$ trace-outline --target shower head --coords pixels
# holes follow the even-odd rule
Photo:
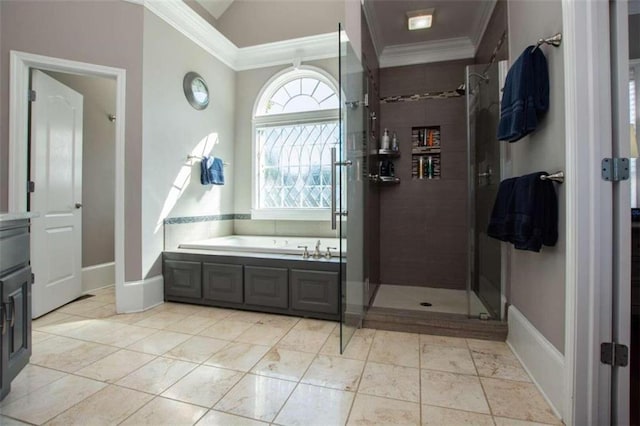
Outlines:
[[[463,81],[455,90],[460,96],[464,96],[466,93],[467,85]],[[469,79],[473,76],[480,78],[483,82],[488,83],[490,79],[489,77],[483,74],[473,73],[469,73]]]
[[[469,73],[469,77],[475,76],[476,77],[480,78],[483,82],[488,83],[490,79],[490,78],[484,74],[475,73],[471,72],[473,73]]]

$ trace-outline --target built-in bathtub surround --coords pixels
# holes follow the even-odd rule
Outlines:
[[[166,218],[164,221],[164,250],[169,250],[177,248],[181,243],[209,238],[219,237],[233,234],[234,229],[234,221],[236,217],[244,217],[246,215],[224,214],[218,215],[190,216]]]
[[[332,230],[329,221],[308,221],[286,220],[251,220],[249,215],[238,215],[234,221],[234,234],[239,235],[263,235],[286,236],[311,236],[329,238],[335,238],[339,237],[339,229]],[[342,223],[343,235],[346,235],[346,223]]]
[[[332,230],[328,221],[287,221],[265,220],[252,220],[250,214],[221,214],[217,215],[187,216],[164,218],[164,250],[171,250],[177,248],[180,244],[193,241],[232,235],[254,235],[258,236],[339,238],[339,230]],[[346,232],[346,224],[342,224]]]

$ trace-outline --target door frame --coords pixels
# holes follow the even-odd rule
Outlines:
[[[123,288],[125,280],[125,246],[124,235],[125,213],[125,126],[126,70],[122,69],[11,50],[10,56],[9,133],[9,212],[24,212],[27,208],[27,197],[26,184],[28,180],[29,112],[29,103],[27,95],[30,85],[30,70],[35,69],[115,79],[116,83],[115,160],[115,224],[114,231],[115,289]]]
[[[567,213],[566,282],[564,403],[562,408],[565,424],[609,424],[611,411],[611,368],[600,363],[600,342],[611,341],[612,306],[613,242],[612,184],[601,179],[600,159],[612,156],[612,129],[609,0],[584,1],[562,0],[563,20],[564,81],[566,152],[565,184]]]

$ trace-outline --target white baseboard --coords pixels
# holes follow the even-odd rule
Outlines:
[[[149,278],[139,281],[125,282],[123,286],[116,287],[116,313],[128,313],[141,312],[152,308],[160,304],[164,303],[164,282],[162,274],[154,277]]]
[[[115,262],[108,262],[110,263],[105,263],[82,268],[82,289],[83,293],[100,288],[112,285],[115,283]]]
[[[523,366],[554,411],[560,418],[564,418],[563,409],[565,405],[564,372],[564,356],[535,328],[518,309],[511,305],[508,309],[508,325],[509,331],[507,342]]]

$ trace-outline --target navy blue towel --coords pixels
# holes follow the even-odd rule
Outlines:
[[[514,186],[516,181],[519,178],[511,178],[501,181],[490,219],[487,232],[489,236],[503,241],[510,242],[512,229],[512,225],[509,221],[512,219],[511,210],[511,206]]]
[[[209,176],[209,170],[213,163],[213,157],[209,157],[205,156],[201,159],[201,174],[200,178],[201,182],[202,185],[206,185],[211,184]]]
[[[210,157],[206,156],[201,159],[201,185],[207,185],[211,184],[216,185],[224,185],[224,165],[223,161],[219,158],[215,157]]]
[[[558,204],[556,192],[552,181],[539,179],[541,175],[546,175],[546,172],[538,172],[517,178],[507,179],[501,183],[487,231],[488,235],[499,240],[511,242],[516,249],[539,252],[542,245],[554,246],[558,238]]]
[[[503,92],[497,138],[501,140],[511,142],[517,141],[535,130],[539,121],[549,107],[549,81],[547,61],[540,47],[534,50],[534,46],[528,46],[512,66],[507,75]]]

